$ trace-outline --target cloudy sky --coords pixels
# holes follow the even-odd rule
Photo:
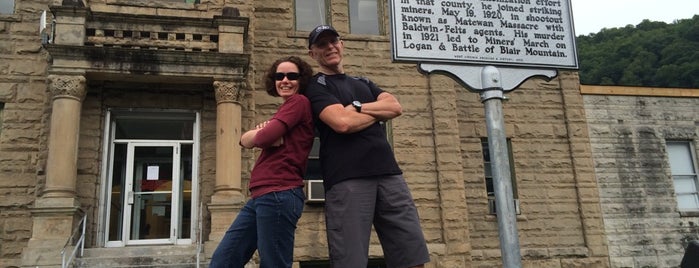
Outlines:
[[[652,21],[660,21],[671,23],[677,19],[687,19],[699,13],[699,0],[570,0],[573,11],[573,16],[576,35],[585,35],[598,32],[603,28],[612,28],[623,27],[629,24],[636,25],[640,23],[643,19],[649,19]]]

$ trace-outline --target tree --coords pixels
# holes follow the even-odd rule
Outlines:
[[[690,19],[677,20],[672,23],[658,22],[644,20],[636,26],[630,25],[620,28],[603,29],[599,32],[576,37],[581,84],[604,85],[615,85],[638,86],[699,88],[699,14]]]

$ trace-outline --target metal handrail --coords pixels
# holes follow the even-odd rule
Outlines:
[[[82,219],[76,228],[74,228],[72,233],[68,240],[65,244],[61,252],[62,264],[61,268],[66,268],[72,264],[73,258],[77,255],[77,250],[80,249],[80,256],[82,256],[84,251],[85,234],[86,226],[86,221],[87,215],[83,215]],[[72,244],[73,239],[78,232],[79,229],[81,229],[80,238],[79,238],[67,261],[66,259],[66,250],[68,246]]]

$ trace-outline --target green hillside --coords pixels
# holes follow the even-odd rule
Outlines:
[[[658,22],[646,20],[635,26],[631,25],[621,28],[604,29],[597,33],[576,37],[581,83],[588,85],[611,85],[665,87],[699,88],[699,14],[692,18],[679,20],[672,23]]]

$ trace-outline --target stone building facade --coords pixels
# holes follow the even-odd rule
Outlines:
[[[679,267],[688,242],[699,238],[697,201],[677,204],[682,192],[696,192],[695,183],[680,183],[673,171],[678,168],[672,165],[684,159],[693,171],[696,181],[699,132],[699,90],[693,89],[581,86],[588,121],[593,157],[599,186],[602,211],[612,267]],[[673,158],[668,146],[674,143],[687,149],[687,157]],[[684,207],[692,203],[694,207]]]
[[[81,233],[81,219],[85,219],[85,239],[88,255],[116,255],[111,261],[154,249],[161,255],[173,247],[198,258],[185,261],[205,263],[248,194],[245,185],[257,151],[239,148],[238,135],[273,114],[280,100],[265,95],[261,74],[280,55],[306,55],[307,31],[296,31],[294,1],[235,1],[103,0],[75,1],[15,0],[12,13],[0,15],[0,241],[0,267],[55,267],[61,265],[61,251],[73,233]],[[487,136],[481,99],[446,76],[418,74],[414,64],[391,63],[389,35],[350,34],[348,1],[326,0],[328,20],[342,35],[346,46],[345,69],[352,74],[366,76],[401,100],[404,114],[390,123],[392,144],[417,204],[432,260],[426,267],[493,267],[501,265],[497,220],[489,205],[484,140]],[[517,224],[524,267],[610,267],[609,250],[589,134],[586,113],[577,72],[561,70],[552,80],[531,79],[512,92],[504,106],[505,127],[510,146],[518,209]],[[322,267],[327,258],[322,206],[308,204],[298,225],[295,255],[296,267]],[[43,10],[48,10],[49,24],[43,43],[37,27]],[[369,256],[380,265],[383,252],[374,235]],[[387,3],[379,0],[381,29],[388,28]],[[107,259],[83,258],[84,265],[106,265]],[[140,257],[142,263],[161,261]]]

